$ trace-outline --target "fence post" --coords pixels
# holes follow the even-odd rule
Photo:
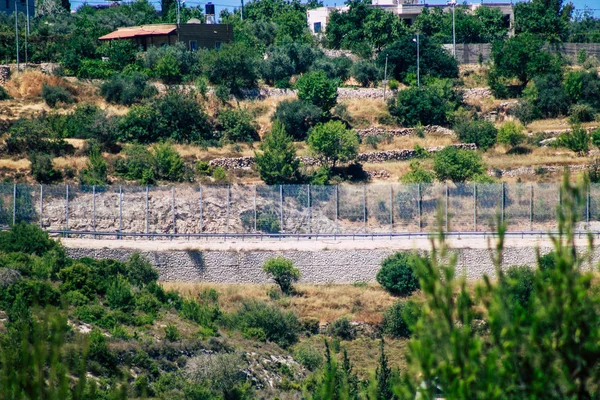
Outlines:
[[[366,195],[366,186],[367,185],[363,184],[363,213],[364,231],[365,235],[367,232],[367,208],[366,204],[367,200]]]
[[[586,230],[589,230],[590,216],[590,204],[591,188],[591,184],[589,184],[587,189],[586,204]]]
[[[253,202],[254,222],[254,228],[253,232],[256,233],[257,231],[257,190],[256,185],[254,185],[253,196]]]
[[[445,224],[446,232],[448,232],[449,228],[448,212],[449,206],[449,189],[448,184],[446,181],[445,188]]]
[[[473,207],[474,225],[474,232],[477,232],[477,184],[474,184],[473,189],[473,203],[474,209]]]
[[[226,233],[227,234],[229,233],[230,219],[230,189],[231,185],[228,185],[227,188],[227,206]]]
[[[43,200],[44,186],[42,183],[40,186],[40,215],[39,224],[40,228],[43,228]]]
[[[13,213],[12,220],[13,226],[16,222],[16,203],[17,193],[16,195],[17,189],[17,185],[15,182],[13,185]]]
[[[65,222],[65,230],[68,231],[69,227],[68,228],[69,216],[69,186],[67,183],[66,188],[66,200],[65,217],[66,221]],[[68,237],[68,235],[69,234],[65,233],[65,236]]]
[[[311,231],[311,221],[312,217],[311,206],[311,186],[309,183],[307,186],[307,190],[308,214],[308,232],[310,235]]]
[[[394,205],[393,198],[393,184],[390,184],[390,239],[393,232],[393,203]]]
[[[95,235],[96,231],[96,185],[93,185],[93,195],[92,199],[93,205],[93,225],[94,239],[98,238],[97,237],[97,235]]]
[[[203,187],[201,184],[199,187],[199,206],[200,230],[200,235],[203,231]]]
[[[532,225],[533,221],[533,186],[534,185],[530,184],[530,229],[528,230],[533,231]]]
[[[120,184],[119,189],[119,240],[123,239],[122,238],[122,197],[123,199],[122,191],[122,187]]]
[[[146,185],[145,192],[145,233],[147,236],[149,233],[149,217],[148,219],[149,213],[149,190],[148,185]]]
[[[335,185],[335,203],[336,207],[335,218],[335,235],[339,234],[338,233],[338,226],[339,206],[339,193],[338,191],[339,185]]]
[[[502,185],[502,189],[501,187],[502,192],[501,207],[502,207],[501,212],[501,221],[502,225],[504,223],[505,215],[505,184],[503,181]]]
[[[421,185],[420,182],[417,186],[417,198],[418,218],[418,224],[419,232],[423,231],[422,230],[422,217],[421,190]]]
[[[280,184],[280,209],[280,232],[283,233],[285,232],[284,225],[283,206],[283,185]]]
[[[176,226],[176,222],[175,205],[174,186],[172,186],[172,197],[171,201],[172,209],[172,215],[173,229],[173,233],[177,234]],[[173,235],[171,235],[171,240],[173,239]]]

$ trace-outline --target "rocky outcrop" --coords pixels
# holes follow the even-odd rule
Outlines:
[[[565,166],[537,166],[535,167],[524,167],[512,168],[503,170],[497,169],[493,169],[487,172],[490,175],[498,178],[505,177],[517,177],[527,175],[541,175],[539,174],[562,172],[565,170]],[[574,172],[581,171],[587,169],[587,165],[575,165],[573,166],[568,166],[569,171]]]
[[[0,84],[4,85],[9,80],[10,76],[10,67],[7,65],[0,65]]]
[[[472,88],[468,89],[465,89],[462,94],[463,94],[463,99],[466,101],[477,99],[482,99],[492,97],[493,95],[490,89],[488,88]]]
[[[391,136],[395,137],[404,136],[415,135],[417,131],[417,128],[394,128],[374,127],[370,127],[372,128],[360,129],[355,130],[360,137],[376,136],[380,135],[385,136]],[[428,125],[422,127],[424,134],[430,134],[453,135],[455,134],[454,131],[444,127],[435,125]]]
[[[416,150],[412,149],[403,149],[399,150],[395,150],[379,151],[363,153],[359,153],[356,160],[363,163],[381,163],[389,161],[399,161],[414,158],[418,155]],[[247,157],[225,158],[221,158],[213,159],[208,163],[212,166],[218,166],[227,169],[250,169],[254,163],[254,157],[246,156]],[[310,166],[317,165],[320,161],[313,157],[298,157],[303,164]],[[473,143],[465,144],[460,144],[450,145],[461,149],[472,150],[476,150],[477,146]],[[429,152],[434,153],[442,150],[445,146],[438,146],[425,149]]]

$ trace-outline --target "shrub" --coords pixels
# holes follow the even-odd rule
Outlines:
[[[412,334],[412,326],[417,322],[419,311],[417,304],[411,301],[405,302],[400,301],[395,303],[384,313],[383,324],[383,328],[384,332],[393,337],[398,338],[410,338]]]
[[[222,135],[223,139],[229,142],[252,142],[260,140],[255,124],[251,115],[249,112],[243,109],[224,109],[219,112],[217,120],[218,129],[222,131]]]
[[[172,342],[176,341],[180,339],[180,334],[178,329],[177,326],[169,324],[164,328],[165,330],[165,336],[166,340]]]
[[[535,110],[532,102],[525,99],[520,99],[514,109],[513,114],[521,123],[526,125],[535,120]]]
[[[136,180],[143,184],[151,184],[155,182],[156,178],[154,167],[154,160],[151,152],[143,145],[135,144],[126,147],[123,152],[124,157],[120,158],[115,161],[115,172],[119,175],[126,179],[132,180]]]
[[[360,60],[352,66],[352,70],[351,74],[363,87],[367,87],[375,83],[379,79],[380,72],[376,65],[372,62],[364,60]]]
[[[146,313],[154,315],[161,309],[161,305],[156,296],[148,292],[142,292],[135,297],[135,304],[137,309]]]
[[[401,182],[405,184],[418,184],[423,183],[428,184],[433,182],[435,177],[434,173],[423,168],[418,161],[411,161],[409,165],[410,171],[403,175],[400,179]]]
[[[298,362],[310,371],[315,371],[322,365],[323,361],[323,357],[320,350],[317,349],[313,346],[307,344],[303,344],[298,346],[295,350],[295,357]]]
[[[242,334],[245,338],[249,339],[253,339],[260,342],[266,342],[267,338],[266,339],[266,334],[263,329],[259,328],[247,328],[243,330]]]
[[[528,86],[524,92],[524,96],[529,97],[533,102],[536,114],[543,117],[548,118],[558,117],[566,114],[568,110],[569,100],[568,96],[562,84],[562,74],[557,73],[548,75],[536,76],[533,80],[533,86]]]
[[[111,67],[110,63],[102,60],[94,59],[90,59],[86,58],[81,60],[79,67],[77,71],[77,77],[81,79],[107,79],[111,77],[116,71]]]
[[[448,116],[462,104],[462,99],[459,94],[455,91],[451,82],[447,80],[439,80],[431,83],[425,86],[415,87],[399,91],[396,98],[390,102],[388,106],[391,115],[395,117],[398,123],[409,128],[419,124],[426,125],[448,125]]]
[[[560,135],[555,142],[555,145],[561,147],[565,147],[581,156],[585,155],[589,152],[590,136],[587,132],[587,130],[579,125],[573,125],[570,132],[565,132]]]
[[[156,88],[147,82],[147,77],[139,73],[135,73],[129,76],[123,75],[115,75],[101,85],[100,90],[100,94],[104,97],[107,102],[130,106],[143,100],[154,96],[157,92]]]
[[[241,89],[255,87],[258,76],[258,53],[253,49],[240,42],[231,43],[223,45],[221,49],[211,51],[207,54],[203,63],[203,67],[206,72],[211,83],[227,87],[232,93],[237,94]]]
[[[223,167],[219,166],[218,166],[216,167],[215,167],[212,173],[212,177],[217,184],[227,184],[229,181],[229,176],[227,172]]]
[[[0,86],[0,101],[8,100],[12,98],[8,93],[4,87],[2,86]]]
[[[600,128],[598,128],[591,132],[591,140],[592,142],[595,146],[600,148]]]
[[[285,312],[277,307],[258,300],[244,300],[241,305],[240,309],[233,315],[233,321],[236,327],[242,331],[248,328],[261,328],[265,333],[267,340],[274,342],[285,348],[297,343],[300,324],[296,316],[293,312]]]
[[[317,154],[317,157],[321,159],[322,164],[327,164],[331,167],[335,167],[338,162],[343,163],[354,160],[358,153],[359,145],[358,136],[354,130],[346,129],[345,124],[340,121],[330,121],[323,124],[316,125],[311,131],[308,138],[308,144],[310,149]]]
[[[44,84],[42,88],[41,96],[48,106],[54,108],[58,103],[69,104],[73,103],[73,98],[71,94],[64,88],[60,86],[52,86]]]
[[[290,77],[294,72],[294,64],[283,48],[278,47],[272,50],[264,61],[260,64],[261,75],[267,84],[272,85],[281,80]]]
[[[572,123],[582,123],[594,121],[595,115],[595,110],[590,106],[586,104],[575,104],[570,107],[569,113],[569,121]]]
[[[506,271],[505,290],[511,302],[513,302],[524,308],[528,308],[529,302],[534,289],[535,272],[528,266],[512,266]]]
[[[298,99],[309,102],[320,108],[325,112],[327,112],[333,108],[337,101],[337,81],[329,79],[324,72],[320,71],[306,73],[296,81],[296,88],[298,92]]]
[[[263,266],[263,271],[271,277],[278,285],[283,293],[288,294],[292,291],[294,282],[298,281],[300,277],[300,271],[294,267],[292,261],[281,257],[276,257],[266,260]]]
[[[158,272],[147,259],[138,253],[134,253],[126,262],[127,272],[127,278],[129,282],[141,288],[152,283],[156,282],[159,276]]]
[[[258,232],[271,233],[279,233],[281,230],[280,221],[276,214],[272,212],[262,212],[258,211],[256,215],[256,229]],[[250,210],[241,213],[241,221],[242,225],[246,230],[250,231],[254,231],[254,212]]]
[[[515,147],[521,144],[525,140],[524,127],[520,124],[512,121],[508,121],[502,125],[502,126],[498,131],[497,139],[498,143],[511,147]]]
[[[484,151],[493,146],[496,142],[497,135],[498,131],[491,122],[483,120],[473,120],[469,121],[463,121],[454,126],[454,129],[460,141],[464,143],[475,143],[479,149],[484,150]]]
[[[327,327],[327,333],[332,336],[339,338],[343,340],[353,340],[356,334],[355,330],[350,321],[347,317],[342,317],[330,323]]]
[[[101,151],[113,151],[117,149],[116,143],[116,139],[118,135],[117,118],[108,116],[106,112],[93,103],[84,103],[79,105],[75,108],[74,112],[64,116],[64,136],[71,138],[88,139],[88,145],[95,144],[99,146]],[[60,120],[55,123],[60,123]]]
[[[48,154],[59,155],[70,153],[75,149],[66,143],[57,133],[56,131],[52,130],[44,116],[31,119],[23,118],[16,121],[8,130],[8,135],[5,140],[4,149],[5,152],[12,155],[17,154],[26,154],[35,152]]]
[[[44,231],[36,225],[19,222],[10,226],[10,230],[0,231],[0,252],[9,253],[22,253],[40,256],[53,253],[62,259],[66,258],[65,252],[59,241],[54,240],[49,237],[48,233]],[[57,264],[62,264],[65,260],[58,260]]]
[[[107,301],[110,308],[115,309],[126,311],[130,310],[134,305],[134,297],[131,290],[131,287],[127,280],[120,276],[117,276],[112,282],[109,286],[106,295]]]
[[[51,155],[45,154],[34,153],[30,155],[29,160],[31,164],[31,172],[33,177],[38,183],[45,184],[53,183],[61,180],[62,176],[61,172],[56,170],[53,165],[52,161],[53,159]]]
[[[298,141],[302,141],[306,139],[308,132],[311,128],[322,120],[322,111],[319,107],[301,100],[285,100],[279,103],[272,117],[272,121],[279,121],[284,127],[286,133]]]
[[[256,168],[262,180],[269,185],[277,184],[294,183],[298,179],[299,171],[299,162],[296,158],[296,150],[290,136],[286,134],[285,130],[282,124],[276,121],[273,125],[271,132],[267,134],[260,146],[261,153],[255,151],[255,160]]]
[[[151,150],[155,178],[159,180],[164,180],[176,182],[179,182],[183,180],[185,167],[183,159],[171,144],[166,142],[164,143],[159,143],[154,145]]]
[[[420,288],[419,281],[414,272],[416,260],[415,256],[407,253],[397,253],[383,260],[381,269],[377,273],[376,278],[378,282],[382,287],[393,295],[408,296],[416,290]]]
[[[438,180],[442,181],[451,180],[454,182],[463,182],[472,178],[477,175],[481,175],[485,172],[483,163],[479,154],[473,151],[458,149],[453,146],[448,146],[434,156],[434,171]]]
[[[158,78],[164,83],[169,84],[180,83],[182,79],[182,74],[180,64],[176,57],[171,53],[165,53],[158,61],[155,67],[154,71],[154,75]]]
[[[200,302],[190,299],[186,300],[183,300],[181,304],[180,311],[181,316],[196,323],[205,327],[212,327],[214,323],[219,317],[221,314],[218,305],[213,302]]]
[[[102,155],[98,147],[94,146],[90,152],[88,161],[85,168],[80,171],[79,180],[82,185],[103,185],[107,184],[107,164]]]

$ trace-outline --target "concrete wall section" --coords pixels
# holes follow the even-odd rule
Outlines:
[[[183,250],[140,252],[146,257],[159,269],[161,281],[211,282],[226,283],[264,283],[270,281],[262,271],[262,265],[267,258],[281,255],[292,260],[302,273],[302,282],[318,284],[335,283],[349,283],[361,281],[373,282],[382,261],[395,252],[390,250],[355,250],[287,251],[207,251]],[[479,248],[463,248],[456,250],[458,258],[457,275],[465,274],[470,281],[482,278],[484,274],[495,276],[491,250]],[[90,257],[100,259],[111,259],[125,260],[135,251],[130,249],[100,249],[68,248],[67,252],[72,258]],[[503,266],[520,265],[534,266],[536,259],[535,248],[522,247],[505,249]],[[597,250],[594,255],[594,263],[598,263],[599,255]],[[541,253],[547,253],[550,248],[541,248]]]

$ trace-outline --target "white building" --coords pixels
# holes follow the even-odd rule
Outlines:
[[[452,8],[450,5],[435,5],[419,4],[417,0],[373,0],[372,6],[380,8],[386,11],[395,13],[409,25],[411,25],[424,8],[441,8],[446,12],[451,12]],[[346,12],[349,8],[348,6],[338,6],[336,7],[322,7],[308,10],[307,15],[308,27],[313,34],[323,33],[326,29],[329,18],[332,11]],[[464,6],[460,5],[459,7],[466,8],[472,13],[480,6],[496,8],[500,9],[509,26],[509,32],[514,32],[514,9],[512,3],[478,3]]]

